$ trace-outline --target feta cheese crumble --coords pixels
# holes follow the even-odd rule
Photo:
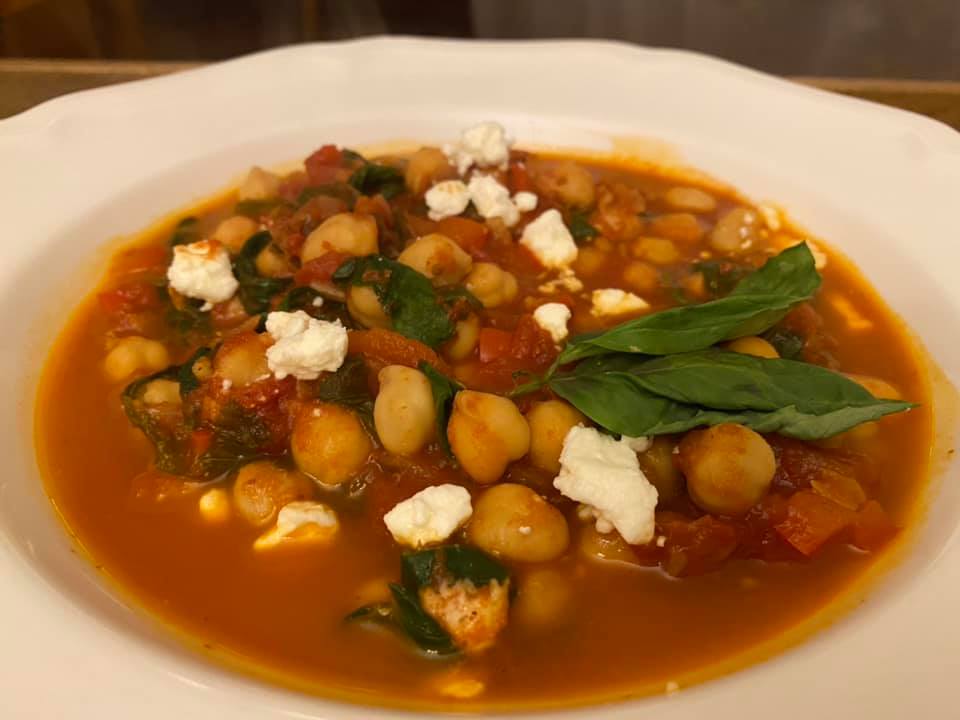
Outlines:
[[[276,526],[254,541],[254,550],[262,550],[275,547],[285,540],[296,540],[307,541],[328,540],[338,531],[339,523],[335,511],[325,504],[309,501],[295,501],[283,506],[278,513]]]
[[[444,484],[426,488],[398,504],[383,517],[384,522],[391,534],[398,543],[416,548],[446,540],[453,532],[467,521],[472,514],[471,498],[469,492],[461,486],[450,484]]]
[[[571,233],[565,225],[559,210],[551,209],[543,213],[524,228],[519,243],[528,248],[537,259],[547,268],[562,268],[568,266],[577,258],[578,250]]]
[[[294,312],[272,312],[267,316],[266,329],[276,342],[266,350],[268,366],[278,379],[283,379],[289,375],[301,380],[314,380],[324,371],[334,372],[341,366],[346,356],[348,343],[347,331],[338,320],[331,322],[314,319],[302,310]]]
[[[562,268],[558,277],[541,284],[538,288],[538,291],[545,294],[552,294],[561,290],[566,290],[575,293],[580,292],[584,287],[582,282],[570,268]]]
[[[472,166],[506,168],[509,157],[509,150],[513,141],[506,136],[506,130],[499,123],[487,121],[477,124],[463,131],[457,143],[443,145],[443,152],[462,176]]]
[[[609,316],[641,311],[649,309],[650,305],[639,296],[621,289],[607,288],[594,290],[592,294],[592,301],[591,314],[595,316]]]
[[[167,271],[167,277],[171,287],[183,296],[206,301],[201,310],[206,311],[211,309],[214,303],[222,302],[231,298],[240,285],[233,275],[229,253],[224,246],[215,240],[202,240],[191,244],[174,246],[173,251],[173,259]]]
[[[571,310],[563,303],[547,303],[536,308],[533,314],[534,321],[549,334],[555,343],[559,343],[567,337],[568,333],[567,323],[572,316]]]
[[[499,216],[508,227],[515,225],[519,219],[519,212],[512,200],[508,189],[491,176],[481,175],[474,175],[470,180],[468,186],[470,197],[477,211],[483,218],[489,219]]]
[[[650,447],[652,443],[649,437],[644,436],[636,437],[632,437],[624,435],[620,438],[621,443],[626,445],[635,452],[640,453],[647,451]]]
[[[533,193],[525,191],[517,192],[513,197],[514,204],[520,212],[528,212],[533,210],[537,207],[538,201],[538,197]]]
[[[596,527],[599,532],[608,532],[615,528],[629,544],[646,544],[654,538],[654,514],[658,498],[656,489],[647,479],[640,469],[636,453],[628,444],[601,433],[595,429],[577,425],[565,437],[560,457],[561,469],[553,484],[565,496],[589,506],[597,520]]]
[[[466,184],[459,180],[445,180],[434,185],[425,193],[425,199],[428,209],[428,216],[431,220],[438,221],[448,217],[459,215],[466,209],[470,201],[470,194]]]

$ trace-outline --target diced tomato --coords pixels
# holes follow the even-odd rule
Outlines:
[[[533,183],[525,164],[521,162],[514,161],[510,163],[508,171],[508,186],[512,193],[533,191],[534,187]]]
[[[897,529],[881,505],[876,500],[870,500],[859,510],[853,523],[852,541],[855,546],[863,550],[871,551],[879,549],[897,534]]]
[[[160,308],[160,300],[156,286],[147,283],[135,282],[122,285],[110,290],[99,293],[98,300],[101,308],[107,313],[115,314],[135,313]]]
[[[855,454],[841,451],[820,448],[791,439],[774,435],[767,438],[777,458],[777,469],[773,482],[774,487],[783,490],[792,491],[810,488],[813,481],[828,482],[827,478],[835,476],[845,476],[859,482],[861,475],[868,471],[868,467],[862,462],[863,458]]]
[[[421,361],[425,361],[432,365],[439,371],[447,375],[452,375],[452,371],[443,359],[427,345],[389,330],[381,329],[373,329],[362,331],[350,331],[348,352],[352,354],[360,354],[387,364],[398,364],[416,368]]]
[[[213,440],[213,431],[208,428],[202,428],[192,432],[190,438],[192,454],[194,458],[198,458],[207,452],[211,447]]]
[[[513,341],[513,333],[493,328],[482,328],[479,333],[478,348],[479,346],[479,358],[482,363],[488,363],[492,361],[509,357],[511,353],[511,348]]]
[[[489,238],[489,229],[485,224],[461,217],[449,217],[437,222],[435,231],[452,239],[473,257],[482,257]]]
[[[278,192],[281,198],[289,202],[294,202],[308,185],[309,181],[308,177],[305,172],[297,171],[290,174],[281,180]]]
[[[354,208],[354,212],[364,214],[368,214],[380,219],[388,228],[393,226],[394,221],[392,208],[382,195],[374,196],[362,196],[357,200]]]
[[[664,513],[658,517],[657,528],[666,538],[664,555],[661,561],[664,571],[675,577],[699,575],[718,568],[736,551],[738,544],[738,535],[736,527],[725,521],[706,515],[692,521],[678,516],[673,518],[670,514]]]
[[[152,271],[163,272],[169,263],[170,251],[168,247],[164,245],[147,245],[135,246],[121,251],[112,259],[110,271],[113,276],[124,274]]]
[[[776,525],[777,532],[789,543],[805,555],[813,555],[822,545],[852,524],[855,514],[848,509],[811,491],[802,490],[790,497],[787,506],[787,517]]]
[[[341,167],[343,156],[342,151],[335,146],[327,144],[323,146],[308,157],[304,162],[307,174],[311,183],[316,184],[323,184],[331,182],[337,177],[337,170]]]
[[[308,262],[301,267],[295,275],[295,282],[299,285],[307,285],[314,282],[325,283],[330,282],[333,274],[351,255],[337,251],[329,251],[323,255]]]
[[[427,218],[411,214],[405,213],[404,218],[407,226],[412,234],[417,237],[427,235],[438,231],[437,227],[438,223]]]

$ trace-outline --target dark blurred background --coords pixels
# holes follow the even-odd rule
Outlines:
[[[381,34],[411,34],[465,38],[524,38],[579,37],[620,39],[649,45],[687,48],[710,53],[774,73],[788,75],[960,80],[960,0],[450,0],[417,2],[396,0],[0,0],[0,57],[173,61],[201,61],[221,59],[283,44]]]

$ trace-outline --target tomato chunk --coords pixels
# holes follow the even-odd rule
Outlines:
[[[392,331],[383,329],[373,329],[360,331],[350,331],[348,352],[352,354],[360,354],[379,361],[385,365],[398,364],[416,368],[421,361],[426,361],[444,374],[451,375],[452,373],[447,363],[425,344]]]
[[[666,537],[665,554],[661,562],[664,571],[676,577],[702,574],[718,568],[736,551],[738,544],[738,531],[733,525],[709,515],[703,516],[695,520],[690,520],[665,514],[658,519],[658,529]]]
[[[466,218],[458,217],[448,217],[436,223],[435,232],[445,235],[453,240],[472,256],[481,258],[489,240],[490,232],[486,225]]]
[[[329,283],[335,271],[351,256],[337,251],[331,251],[304,264],[295,274],[295,282],[299,285],[307,285],[314,282],[323,283]]]
[[[335,146],[329,144],[321,147],[307,158],[304,162],[305,168],[310,182],[316,184],[328,183],[334,180],[337,174],[336,170],[341,167],[343,156],[342,151]]]
[[[853,523],[852,543],[861,550],[871,551],[879,549],[896,535],[897,529],[881,505],[875,500],[870,500],[860,509]]]
[[[106,312],[112,314],[135,313],[160,307],[160,299],[156,287],[148,283],[135,282],[122,285],[116,288],[99,293],[98,300],[101,308]]]
[[[852,524],[856,515],[848,509],[811,491],[802,490],[796,493],[787,502],[787,517],[775,526],[777,531],[788,543],[807,556],[811,556],[829,540]]]
[[[482,363],[487,363],[510,356],[513,339],[513,333],[493,328],[483,328],[480,330],[478,343],[479,351],[479,358]]]

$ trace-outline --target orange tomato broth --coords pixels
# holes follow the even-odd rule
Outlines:
[[[544,629],[511,622],[492,649],[474,658],[426,658],[398,633],[343,622],[344,615],[370,600],[370,585],[397,580],[401,550],[382,526],[381,516],[394,503],[429,485],[455,481],[477,490],[456,471],[435,463],[441,457],[435,447],[412,463],[383,464],[361,502],[328,501],[340,514],[341,530],[334,544],[322,549],[254,553],[252,542],[261,533],[234,516],[223,526],[208,525],[198,514],[196,492],[156,501],[155,490],[134,489],[134,479],[150,465],[153,448],[127,420],[118,399],[123,388],[107,381],[102,369],[108,325],[92,292],[72,313],[49,355],[37,396],[37,451],[49,495],[77,542],[124,593],[217,658],[241,669],[308,692],[365,703],[433,709],[510,709],[585,704],[650,694],[699,681],[775,651],[825,622],[830,607],[840,607],[901,543],[905,530],[881,551],[866,554],[845,544],[831,544],[805,562],[732,561],[707,574],[676,579],[655,568],[586,558],[577,547],[584,526],[571,506],[565,509],[571,528],[571,547],[560,559],[547,563],[572,579],[571,611],[566,622]],[[920,408],[881,420],[876,435],[859,441],[880,475],[870,492],[902,529],[913,520],[927,477],[932,434],[932,414],[927,377],[903,326],[849,261],[824,247],[829,258],[814,306],[837,345],[830,349],[843,371],[883,377]],[[678,183],[675,178],[622,161],[592,159],[588,164],[599,178],[627,180],[651,195]],[[166,246],[172,221],[159,224],[115,255],[101,287],[143,257],[143,248]],[[487,314],[489,324],[511,328],[535,285],[528,259],[502,258],[519,276],[521,291],[515,303]],[[592,274],[581,274],[588,287],[619,287],[624,258],[612,251]],[[874,324],[869,332],[851,332],[828,300],[840,291]],[[437,692],[442,682],[462,677],[480,679],[486,690],[475,698],[455,699]],[[176,215],[199,214],[205,230],[227,215],[235,197],[227,195]],[[578,300],[571,332],[593,329],[599,324]],[[719,212],[742,200],[709,187],[720,202]],[[520,582],[530,566],[506,562]],[[672,304],[667,292],[653,302],[655,310]],[[468,380],[476,368],[466,364],[461,377]]]

